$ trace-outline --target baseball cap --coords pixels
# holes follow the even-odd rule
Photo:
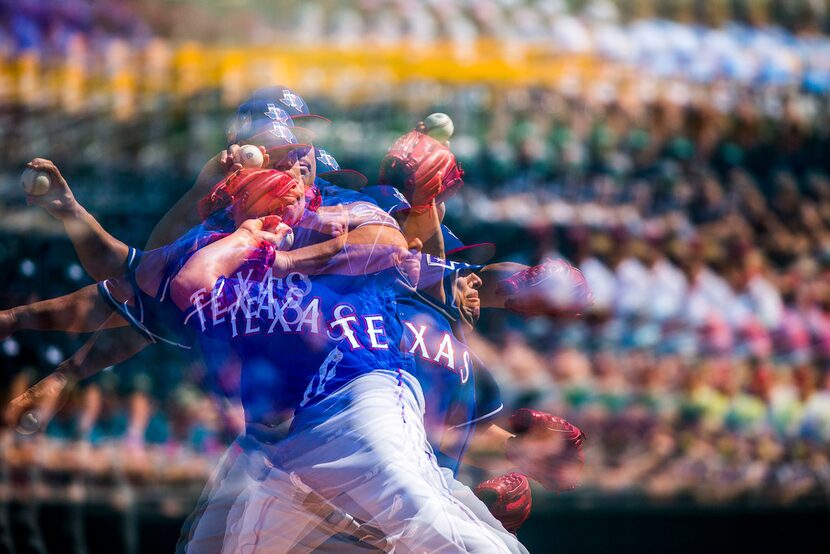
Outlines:
[[[445,225],[441,224],[441,228],[443,237],[446,256],[448,260],[453,260],[475,265],[483,264],[492,258],[495,253],[495,245],[489,242],[466,245]]]
[[[252,144],[256,146],[263,146],[274,161],[294,150],[308,150],[312,146],[299,140],[295,134],[297,128],[285,126],[281,122],[268,120],[250,123],[240,130],[236,137],[236,142],[242,144]]]
[[[355,190],[361,190],[368,182],[367,177],[361,173],[357,171],[349,169],[342,169],[334,157],[325,150],[321,148],[315,147],[315,155],[317,163],[317,176],[334,185],[345,188]]]
[[[419,279],[419,287],[426,288],[441,283],[444,288],[448,305],[455,306],[452,300],[452,288],[456,278],[465,276],[472,272],[477,272],[484,267],[479,264],[471,264],[439,258],[426,254],[422,254],[422,260]]]
[[[307,104],[301,96],[289,88],[282,85],[275,85],[277,86],[266,87],[255,90],[252,94],[250,100],[255,101],[265,101],[277,105],[287,113],[291,119],[300,121],[311,118],[330,123],[330,120],[322,116],[310,113],[310,111]]]
[[[288,127],[301,143],[311,144],[314,134],[309,130],[298,126],[287,111],[275,100],[263,99],[249,99],[238,106],[234,119],[229,127],[227,135],[230,143],[236,143],[246,137],[250,136],[253,131],[257,131],[269,124]]]

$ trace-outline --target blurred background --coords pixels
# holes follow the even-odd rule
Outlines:
[[[534,514],[519,534],[531,551],[561,552],[766,549],[793,536],[814,537],[830,515],[830,38],[829,0],[547,0],[386,0],[289,2],[256,0],[2,0],[0,9],[0,309],[63,294],[90,283],[57,221],[25,203],[18,175],[33,156],[55,160],[80,201],[118,238],[138,246],[211,156],[226,146],[225,131],[237,104],[257,87],[283,83],[304,96],[313,111],[333,121],[315,140],[346,166],[374,178],[385,148],[427,114],[445,111],[456,123],[451,146],[466,170],[466,187],[448,204],[447,221],[463,240],[496,242],[498,259],[534,264],[548,257],[565,257],[583,270],[597,300],[592,312],[570,323],[485,312],[472,346],[499,380],[507,409],[530,406],[566,416],[588,434],[586,475],[580,490],[556,496],[534,489]],[[227,411],[202,387],[203,369],[169,347],[157,346],[85,383],[43,435],[27,438],[4,435],[0,449],[1,547],[20,552],[171,552],[180,527],[223,448],[239,430],[239,415]],[[18,394],[82,345],[85,336],[22,332],[0,342],[3,402]]]

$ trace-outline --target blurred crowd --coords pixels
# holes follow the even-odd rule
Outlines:
[[[499,377],[508,406],[534,406],[562,414],[579,423],[587,436],[585,476],[577,495],[610,500],[616,497],[656,502],[669,501],[699,504],[788,505],[795,502],[824,506],[830,498],[830,450],[827,445],[830,428],[830,377],[810,364],[790,365],[755,359],[738,360],[727,357],[698,356],[690,359],[659,355],[647,350],[618,353],[603,351],[592,354],[569,348],[549,352],[531,348],[521,334],[514,331],[495,343],[483,338],[475,343],[476,350]]]
[[[733,94],[701,85],[724,85],[795,89],[824,95],[830,88],[830,15],[827,0],[740,0],[711,2],[701,0],[629,1],[613,2],[606,0],[533,2],[522,0],[431,1],[365,0],[342,2],[262,2],[250,0],[216,17],[215,3],[181,2],[86,2],[79,0],[52,0],[0,3],[0,100],[27,106],[59,106],[70,111],[113,110],[117,117],[132,117],[142,104],[162,101],[169,95],[186,102],[192,93],[220,87],[226,108],[244,96],[244,88],[268,85],[269,74],[291,73],[292,85],[308,93],[338,89],[341,102],[358,95],[384,101],[401,94],[398,82],[453,80],[474,66],[467,79],[519,80],[553,81],[566,90],[586,95],[558,63],[571,63],[570,71],[589,69],[590,94],[607,100],[620,94],[615,74],[624,74],[641,85],[636,94],[653,97],[660,81],[671,82],[670,96],[680,103],[711,94],[716,109],[729,111],[737,105]],[[781,109],[772,98],[765,109]],[[422,89],[414,94],[435,94]],[[412,70],[400,75],[402,66]]]
[[[461,210],[468,236],[495,236],[500,250],[519,262],[564,256],[581,268],[595,295],[595,307],[577,323],[524,322],[488,313],[485,339],[477,348],[513,394],[512,407],[534,403],[584,425],[594,450],[585,487],[603,494],[626,493],[654,499],[689,497],[699,502],[796,501],[826,503],[830,495],[830,292],[828,288],[830,211],[828,111],[826,99],[802,92],[768,94],[756,89],[736,94],[732,109],[718,109],[718,94],[678,103],[668,96],[649,100],[623,94],[606,103],[559,93],[513,94],[505,121],[483,149],[479,186],[468,186],[448,213]]]
[[[827,1],[752,1],[716,2],[697,0],[652,2],[635,0],[616,2],[605,0],[576,1],[552,0],[541,2],[516,0],[432,1],[364,0],[337,5],[305,4],[295,9],[290,24],[284,27],[299,44],[312,42],[323,35],[339,46],[353,46],[368,41],[383,45],[410,44],[413,48],[444,40],[462,49],[481,40],[492,40],[506,50],[531,46],[545,53],[592,55],[633,66],[659,76],[704,81],[726,78],[754,84],[801,84],[823,92],[830,84],[829,40],[823,35],[830,23]]]
[[[102,504],[114,503],[124,509],[124,503],[155,503],[167,515],[177,517],[187,513],[229,442],[240,432],[243,420],[239,410],[224,409],[201,390],[185,383],[170,390],[167,399],[153,388],[151,378],[145,374],[121,375],[106,372],[102,377],[76,390],[42,435],[19,435],[10,430],[2,430],[0,454],[0,480],[4,500],[12,502],[84,502]],[[12,378],[7,391],[10,396],[22,393],[35,376],[31,371],[22,371]]]
[[[21,435],[8,428],[0,429],[0,552],[120,552],[129,553],[168,550],[175,541],[181,520],[189,513],[230,440],[239,432],[242,424],[241,413],[221,409],[198,388],[186,385],[171,388],[166,399],[146,374],[108,373],[76,390],[43,434]],[[38,376],[29,370],[14,374],[1,390],[11,396],[21,393]],[[166,519],[174,523],[171,530],[158,523]]]
[[[0,2],[0,51],[6,59],[27,52],[35,52],[45,60],[55,57],[64,57],[78,48],[101,51],[105,49],[110,41],[117,40],[139,45],[151,36],[151,31],[137,14],[132,2],[122,2],[110,0],[101,2],[90,2],[83,0],[22,0]]]

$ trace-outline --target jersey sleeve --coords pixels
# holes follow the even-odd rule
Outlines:
[[[475,385],[475,405],[474,420],[478,422],[485,422],[499,414],[504,408],[499,387],[492,374],[483,364],[481,360],[473,354]]]
[[[150,341],[154,343],[160,342],[187,349],[191,348],[195,340],[195,335],[183,325],[183,315],[170,297],[170,284],[177,271],[199,244],[199,239],[210,242],[220,235],[205,233],[198,228],[190,231],[174,243],[166,247],[163,254],[165,262],[159,265],[158,271],[163,272],[159,287],[154,296],[149,294],[139,286],[136,275],[142,261],[150,259],[151,254],[146,254],[137,248],[129,247],[125,274],[117,279],[110,279],[99,282],[97,286],[99,294],[117,314],[126,320],[128,324]]]
[[[133,274],[138,267],[144,254],[143,250],[137,248],[132,246],[128,246],[128,253],[127,258],[125,263],[126,267],[126,274]]]
[[[98,283],[98,291],[101,296],[110,306],[117,313],[132,327],[151,342],[155,343],[159,342],[186,349],[191,349],[194,341],[194,335],[186,329],[182,323],[182,314],[169,297],[169,278],[164,279],[160,288],[160,294],[155,297],[148,295],[138,286],[133,277],[128,276],[128,285],[129,293],[127,298],[115,292],[115,283],[111,280],[106,280]],[[119,292],[123,291],[123,287],[119,286]]]

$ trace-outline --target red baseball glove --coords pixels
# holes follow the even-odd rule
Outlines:
[[[544,263],[518,272],[507,278],[500,281],[495,293],[507,297],[505,304],[506,309],[524,315],[544,315],[562,317],[571,317],[578,316],[593,304],[593,296],[583,274],[576,268],[561,258],[556,260],[547,259]]]
[[[300,189],[300,186],[292,176],[284,172],[270,169],[244,168],[229,175],[214,187],[198,204],[199,215],[204,219],[221,210],[230,208],[235,217],[239,214],[241,219],[254,218],[272,214],[283,206],[292,189]]]
[[[579,428],[559,417],[544,412],[523,408],[516,411],[510,418],[510,428],[517,435],[508,440],[506,448],[506,456],[526,474],[543,485],[546,489],[559,492],[576,488],[579,484],[581,472],[584,465],[584,455],[582,447],[585,436]]]
[[[532,500],[528,479],[524,475],[513,472],[483,482],[474,489],[476,496],[484,502],[494,517],[500,521],[507,531],[515,534],[530,515]]]
[[[413,130],[396,140],[390,148],[381,163],[379,183],[401,187],[414,210],[422,210],[430,206],[433,200],[441,202],[456,192],[463,184],[463,171],[448,147],[422,132]]]

